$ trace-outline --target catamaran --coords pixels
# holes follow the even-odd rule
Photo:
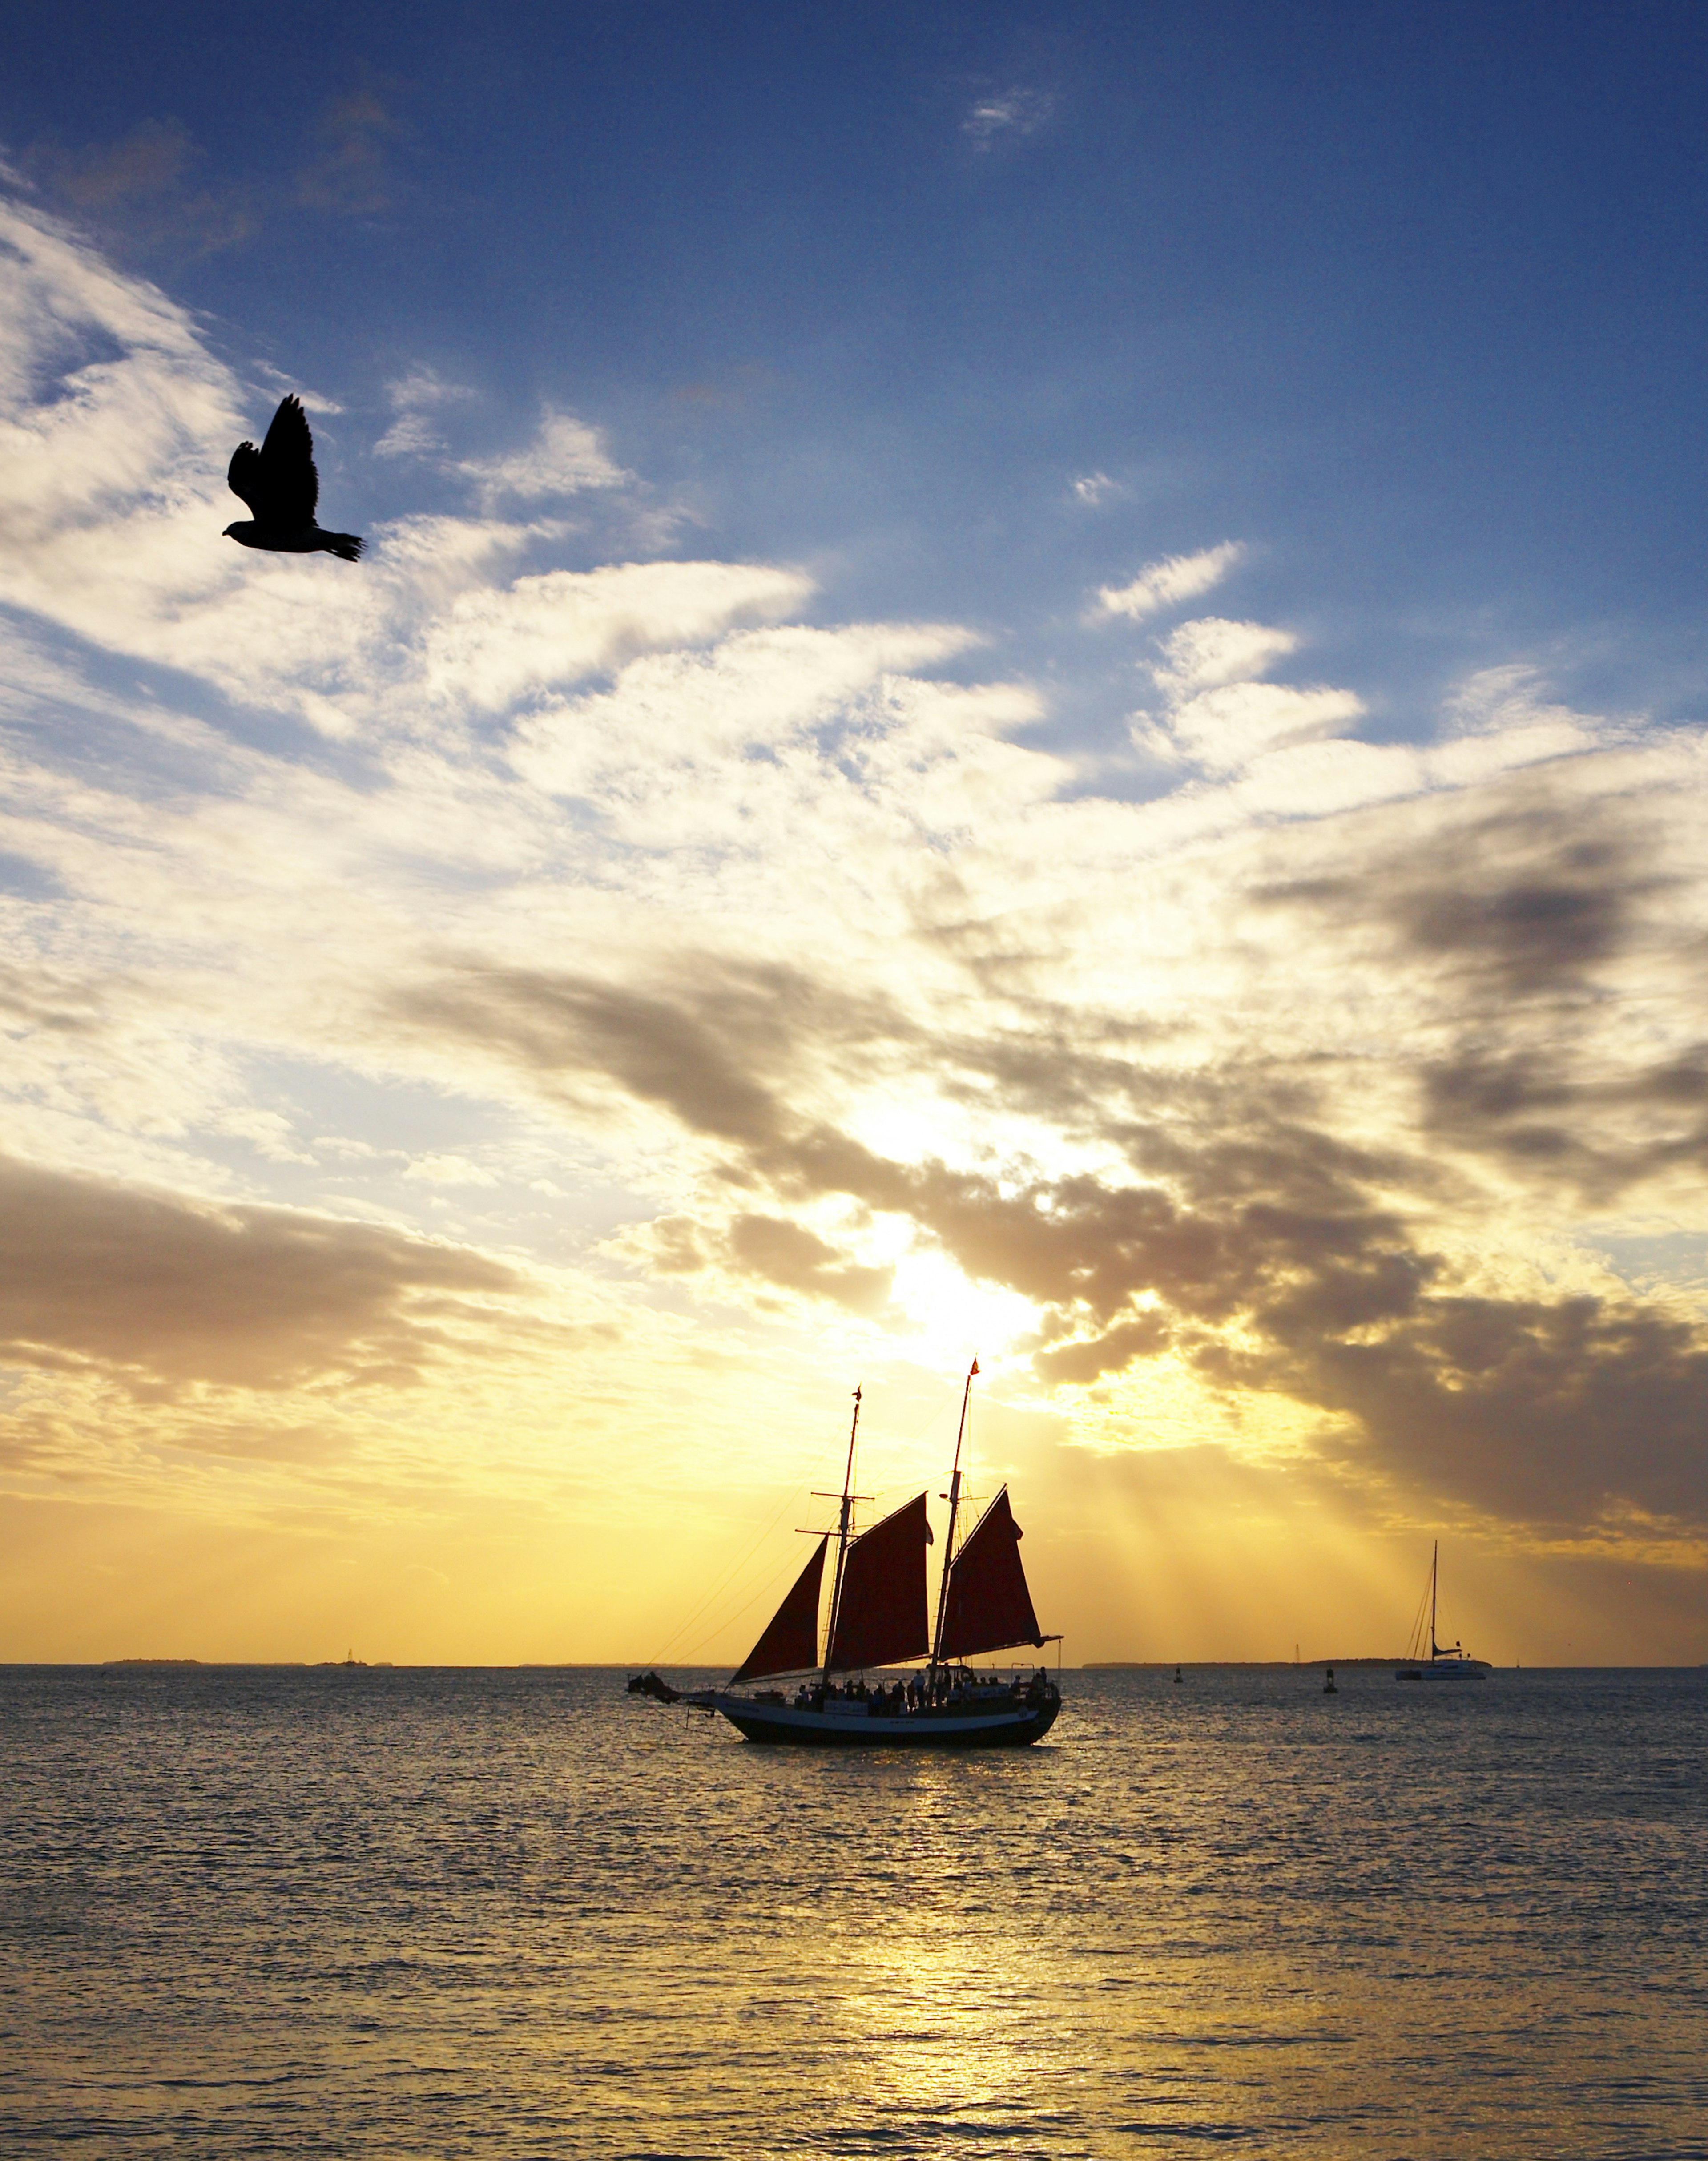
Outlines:
[[[1060,1686],[1044,1669],[1008,1680],[968,1668],[968,1659],[1024,1645],[1039,1651],[1053,1640],[1039,1629],[1018,1548],[1022,1535],[1003,1486],[956,1549],[956,1538],[974,1361],[966,1377],[947,1499],[949,1515],[935,1625],[928,1627],[926,1548],[934,1541],[924,1492],[857,1536],[853,1534],[855,1459],[862,1392],[857,1387],[837,1528],[825,1534],[758,1642],[726,1687],[678,1696],[648,1675],[629,1684],[632,1691],[659,1695],[724,1716],[750,1741],[815,1745],[954,1747],[1023,1746],[1044,1737],[1060,1710]],[[822,1655],[817,1626],[825,1564],[834,1536],[835,1558]],[[792,1696],[775,1686],[743,1694],[748,1685],[790,1678],[799,1683]],[[928,1661],[905,1679],[881,1671]]]
[[[1395,1670],[1397,1680],[1484,1679],[1492,1669],[1491,1663],[1471,1657],[1457,1641],[1449,1648],[1436,1643],[1436,1607],[1438,1581],[1439,1543],[1435,1542],[1429,1580],[1403,1664]],[[1428,1657],[1423,1654],[1425,1632],[1424,1606],[1427,1609]]]

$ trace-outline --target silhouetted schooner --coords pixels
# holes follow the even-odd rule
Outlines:
[[[1039,1629],[1018,1551],[1020,1535],[1004,1486],[956,1550],[954,1536],[961,1497],[961,1461],[976,1361],[966,1377],[948,1499],[950,1513],[935,1631],[929,1627],[925,1550],[933,1541],[924,1492],[859,1536],[851,1536],[855,1452],[862,1392],[857,1388],[837,1531],[825,1534],[752,1650],[725,1689],[695,1692],[682,1700],[726,1716],[750,1740],[812,1745],[957,1747],[1028,1745],[1049,1731],[1061,1707],[1059,1687],[1043,1669],[1011,1681],[968,1669],[966,1659],[999,1650],[1055,1641]],[[836,1551],[823,1657],[819,1656],[818,1615],[825,1560],[834,1535]],[[924,1671],[868,1687],[867,1673],[926,1659]],[[778,1689],[737,1694],[745,1683],[802,1677],[793,1700]]]

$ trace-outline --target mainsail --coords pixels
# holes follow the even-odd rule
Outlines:
[[[817,1616],[824,1560],[828,1541],[828,1534],[820,1543],[763,1635],[729,1685],[778,1674],[806,1671],[817,1665]]]
[[[1013,1516],[1006,1487],[994,1498],[956,1556],[949,1571],[939,1655],[946,1659],[961,1659],[1023,1643],[1041,1647],[1045,1639],[1039,1627],[1018,1548],[1022,1534]]]
[[[847,1550],[825,1672],[850,1671],[909,1660],[924,1655],[930,1648],[924,1558],[931,1538],[924,1492],[852,1541]]]

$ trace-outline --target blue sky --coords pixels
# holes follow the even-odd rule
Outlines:
[[[671,1633],[684,1583],[756,1556],[710,1651],[739,1657],[746,1611],[790,1575],[791,1492],[836,1456],[846,1388],[865,1380],[872,1490],[904,1500],[977,1352],[985,1485],[1015,1477],[1041,1603],[1089,1657],[1386,1648],[1438,1532],[1455,1543],[1468,1632],[1498,1655],[1700,1657],[1708,1538],[1708,891],[1701,585],[1704,17],[1685,7],[697,7],[19,9],[0,98],[0,1450],[1,1651],[624,1657]],[[329,523],[368,534],[361,566],[251,555],[226,542],[225,460],[291,387],[310,407]]]

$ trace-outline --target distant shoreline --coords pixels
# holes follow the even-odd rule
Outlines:
[[[1113,1660],[1084,1663],[1077,1670],[1086,1672],[1181,1669],[1207,1667],[1260,1669],[1304,1669],[1331,1666],[1336,1669],[1383,1668],[1408,1663],[1402,1653],[1388,1657],[1372,1656],[1315,1658],[1310,1660],[1255,1659]]]

